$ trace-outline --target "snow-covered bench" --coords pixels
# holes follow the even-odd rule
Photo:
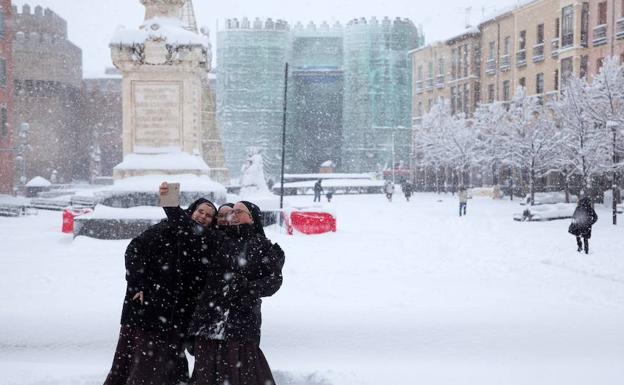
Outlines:
[[[577,205],[573,203],[556,203],[554,204],[544,204],[536,206],[528,206],[520,213],[514,213],[513,219],[517,221],[546,221],[571,218]]]

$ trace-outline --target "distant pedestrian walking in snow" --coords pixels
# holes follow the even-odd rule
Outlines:
[[[459,202],[459,216],[461,217],[463,212],[464,217],[466,214],[467,203],[468,197],[468,193],[465,187],[462,185],[463,186],[459,186],[458,194]]]
[[[333,197],[333,191],[332,189],[328,189],[327,194],[326,192],[326,196],[328,203],[330,203]]]
[[[384,187],[384,191],[389,202],[392,202],[392,198],[394,191],[394,183],[393,185],[392,181],[388,180],[387,182],[386,180]]]
[[[412,195],[413,189],[412,185],[409,181],[405,181],[405,182],[402,187],[403,192],[407,201],[409,202],[410,198]]]
[[[314,188],[314,202],[321,202],[321,195],[323,192],[324,191],[321,185],[322,179],[320,179],[315,183]]]
[[[584,250],[587,255],[589,251],[589,240],[591,237],[591,232],[592,226],[598,221],[598,216],[593,208],[589,197],[582,197],[579,201],[572,217],[572,222],[569,227],[568,232],[576,237],[577,247],[577,251],[580,252],[584,249]]]

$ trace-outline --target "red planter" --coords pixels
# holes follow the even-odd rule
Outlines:
[[[319,234],[329,232],[336,232],[336,218],[329,213],[317,212],[292,212],[290,216],[290,221],[293,228],[305,234]]]

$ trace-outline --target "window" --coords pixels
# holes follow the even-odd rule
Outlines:
[[[495,42],[489,42],[488,60],[493,60],[494,58]]]
[[[536,75],[536,94],[540,94],[544,93],[544,74],[542,73],[540,73]]]
[[[587,74],[588,70],[588,56],[586,55],[582,55],[581,58],[580,66],[579,75],[580,78],[584,78]]]
[[[567,47],[573,45],[574,35],[573,5],[569,5],[562,9],[562,47]]]
[[[604,58],[604,57],[602,58],[598,58],[596,62],[596,73],[598,73],[602,67],[603,66]]]
[[[573,59],[574,58],[571,57],[561,60],[561,70],[562,82],[564,85],[567,78],[573,74]]]
[[[504,39],[504,55],[509,55],[510,51],[511,38],[510,36],[506,36]]]
[[[503,100],[505,101],[509,101],[510,99],[510,82],[509,80],[505,80],[503,83]]]
[[[457,77],[457,49],[455,48],[453,48],[451,52],[451,78],[454,79]]]
[[[559,70],[557,69],[555,69],[554,74],[554,90],[557,91],[559,90]]]
[[[418,80],[421,81],[423,80],[423,69],[421,64],[419,67],[418,65]]]
[[[456,112],[456,87],[451,87],[450,94],[451,92],[451,98],[450,96],[451,102],[451,113],[453,116]]]
[[[468,45],[464,45],[463,48],[463,76],[466,77],[468,76]]]
[[[555,21],[555,35],[554,33],[555,38],[559,38],[560,36],[560,18],[556,18]]]
[[[433,99],[428,99],[427,111],[429,112],[431,110],[433,102]]]
[[[480,85],[479,83],[475,83],[474,86],[474,107],[476,108],[481,99],[480,98],[481,94],[480,93]]]
[[[7,109],[4,105],[0,109],[0,137],[7,137],[8,135],[8,118]]]
[[[469,84],[465,83],[467,84],[464,84],[463,101],[464,113],[468,114],[469,112],[469,99],[470,91]]]
[[[621,54],[620,55],[620,64],[624,64],[624,53],[623,53]]]
[[[428,78],[433,78],[434,74],[434,66],[433,62],[429,62],[428,67]]]
[[[519,50],[525,50],[526,46],[526,31],[520,31],[519,36]]]
[[[589,16],[589,7],[588,3],[584,2],[582,6],[581,21],[581,46],[586,47],[587,47],[588,43]]]
[[[440,58],[438,61],[438,72],[439,76],[443,76],[444,74],[444,62],[443,58]]]
[[[519,86],[524,88],[525,86],[526,88],[526,79],[527,78],[523,77],[519,79]]]
[[[4,59],[0,59],[0,86],[5,87],[7,83],[7,75],[6,60]]]
[[[603,1],[597,4],[598,8],[598,25],[602,25],[607,23],[607,2]]]
[[[417,116],[422,116],[422,111],[423,105],[421,101],[418,102],[417,112]]]
[[[462,98],[462,90],[461,86],[458,86],[457,88],[456,101],[456,112],[459,113],[463,111]]]
[[[494,84],[489,84],[488,87],[488,103],[493,103],[495,99],[495,88]]]
[[[0,10],[0,38],[3,38],[5,35],[5,16],[4,12]]]
[[[544,42],[544,24],[539,24],[537,27],[537,39],[536,44],[543,44]]]

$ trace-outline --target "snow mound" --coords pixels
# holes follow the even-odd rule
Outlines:
[[[30,180],[25,186],[28,187],[47,187],[51,186],[51,182],[44,178],[40,176],[37,176]]]

